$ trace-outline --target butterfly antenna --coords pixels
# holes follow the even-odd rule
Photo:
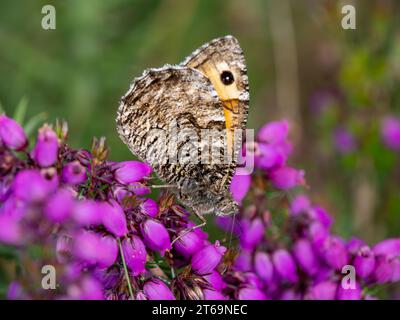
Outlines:
[[[231,228],[230,232],[229,243],[229,248],[231,247],[233,235],[235,226],[237,212],[236,214],[235,212],[232,218]]]

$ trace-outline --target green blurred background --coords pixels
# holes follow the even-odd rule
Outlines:
[[[328,1],[316,0],[294,1],[286,0],[252,1],[178,0],[174,1],[138,0],[92,0],[24,1],[2,0],[0,6],[0,99],[3,109],[11,116],[22,98],[28,102],[28,118],[44,112],[51,123],[57,118],[67,119],[70,127],[70,143],[75,147],[89,147],[92,136],[106,136],[111,147],[111,157],[115,160],[128,160],[133,156],[117,137],[114,120],[119,99],[129,87],[129,83],[146,68],[160,66],[166,63],[178,63],[200,45],[216,37],[231,34],[238,38],[245,53],[250,83],[251,105],[248,127],[257,129],[265,122],[287,117],[291,125],[291,137],[295,147],[290,164],[305,169],[309,193],[314,201],[325,207],[336,219],[335,228],[342,236],[359,235],[371,242],[400,234],[400,175],[398,154],[384,147],[379,136],[380,118],[387,114],[400,113],[400,1]],[[351,3],[357,10],[357,30],[344,30],[341,26],[341,6]],[[56,30],[45,30],[41,28],[42,6],[50,4],[56,8]],[[351,149],[344,152],[335,146],[334,131],[344,127],[354,140]]]

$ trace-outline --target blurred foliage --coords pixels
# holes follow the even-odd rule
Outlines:
[[[287,1],[279,0],[226,1],[218,0],[176,1],[146,0],[53,0],[21,1],[3,0],[0,5],[0,99],[2,107],[11,116],[19,103],[25,105],[26,118],[22,113],[16,117],[42,120],[45,112],[48,121],[53,122],[57,118],[65,118],[70,126],[70,141],[74,147],[89,147],[92,136],[107,136],[113,160],[125,160],[133,157],[117,136],[115,128],[115,116],[120,98],[128,88],[130,82],[146,68],[160,66],[166,63],[178,63],[200,45],[216,37],[231,34],[238,38],[245,53],[250,81],[251,104],[248,127],[257,129],[265,122],[286,116],[291,121],[295,151],[294,165],[305,168],[310,195],[337,218],[336,228],[342,235],[349,236],[355,233],[371,240],[376,240],[400,234],[400,175],[398,154],[385,148],[379,138],[379,121],[386,114],[400,114],[400,3],[394,0],[352,1],[357,9],[357,30],[345,30],[341,28],[341,6],[344,2],[328,0]],[[338,127],[344,127],[352,133],[357,141],[355,150],[345,155],[337,151],[333,139],[333,131]],[[50,3],[56,7],[57,30],[42,30],[41,25],[41,7]],[[327,92],[333,97],[324,103],[320,111],[314,110],[310,99],[318,92]],[[281,105],[278,92],[293,96],[293,106]],[[295,94],[279,81],[282,77],[293,79]],[[289,59],[295,63],[285,63]]]

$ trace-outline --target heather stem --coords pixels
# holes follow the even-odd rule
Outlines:
[[[134,298],[132,286],[130,280],[129,274],[125,260],[124,254],[122,248],[121,240],[118,237],[118,243],[121,256],[123,266],[126,280],[127,282],[129,292],[132,300],[134,300]]]

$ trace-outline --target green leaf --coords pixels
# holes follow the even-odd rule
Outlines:
[[[16,121],[21,124],[23,124],[25,117],[28,104],[28,99],[25,97],[23,97],[20,101],[17,106],[13,117],[15,121]]]

